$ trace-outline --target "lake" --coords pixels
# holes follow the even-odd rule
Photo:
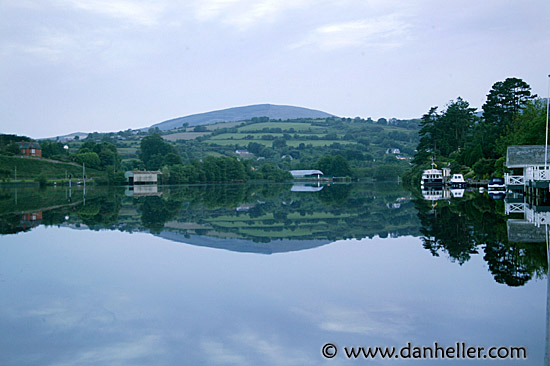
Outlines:
[[[507,358],[503,360],[469,359],[450,354],[427,363],[436,364],[469,364],[544,365],[547,345],[548,270],[544,228],[528,220],[534,215],[510,213],[509,204],[523,200],[516,196],[505,200],[476,192],[417,194],[393,184],[280,184],[185,186],[119,188],[83,187],[31,188],[0,188],[0,365],[294,365],[407,364],[416,347],[483,347],[505,355],[514,347],[524,347],[528,359]],[[396,347],[397,353],[390,359],[349,356],[351,347],[377,347]]]

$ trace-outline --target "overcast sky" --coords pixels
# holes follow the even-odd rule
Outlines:
[[[376,0],[191,0],[187,1],[73,0],[0,0],[0,132],[40,137],[61,135],[73,132],[112,131],[143,127],[171,118],[230,107],[261,103],[284,104],[318,109],[341,116],[416,118],[426,113],[431,106],[442,106],[459,95],[479,109],[494,82],[513,76],[521,78],[531,85],[534,93],[546,97],[550,60],[550,1],[463,0],[459,1],[430,0],[412,1]]]

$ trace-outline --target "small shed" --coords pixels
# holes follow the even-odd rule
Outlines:
[[[126,171],[125,176],[129,185],[150,184],[158,184],[158,175],[163,173],[159,171]]]
[[[321,177],[324,173],[322,171],[318,170],[290,170],[291,176],[295,179],[321,179]]]

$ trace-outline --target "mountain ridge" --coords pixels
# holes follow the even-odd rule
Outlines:
[[[234,122],[248,120],[255,117],[268,117],[272,119],[316,118],[321,118],[336,117],[336,116],[319,110],[287,105],[263,104],[249,105],[229,108],[179,117],[158,123],[146,128],[158,128],[161,130],[169,130],[181,127],[185,122],[191,127],[201,125],[206,125],[221,122]]]

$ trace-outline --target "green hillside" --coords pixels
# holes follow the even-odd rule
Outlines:
[[[10,156],[0,155],[0,179],[5,180],[9,179],[14,180],[16,170],[17,180],[33,180],[41,175],[50,180],[58,179],[59,180],[65,179],[67,173],[78,179],[82,177],[82,166],[74,163],[56,162],[44,159],[18,156]],[[105,174],[94,169],[86,169],[86,175],[89,177],[99,177]]]
[[[144,131],[121,131],[117,133],[92,133],[84,140],[67,142],[71,151],[78,151],[85,141],[106,142],[115,144],[122,162],[121,169],[126,170],[143,168],[152,169],[161,169],[164,165],[161,158],[158,166],[140,162],[141,143],[144,138],[158,133],[174,150],[181,158],[183,165],[210,157],[234,157],[245,163],[252,172],[261,170],[265,164],[284,170],[307,169],[319,168],[319,160],[326,156],[343,156],[350,166],[354,177],[360,179],[394,180],[408,169],[418,141],[418,120],[394,120],[375,122],[371,119],[330,117],[320,118],[302,118],[282,120],[271,120],[267,117],[255,118],[246,121],[218,123],[206,126],[187,127],[164,131],[154,128]]]

